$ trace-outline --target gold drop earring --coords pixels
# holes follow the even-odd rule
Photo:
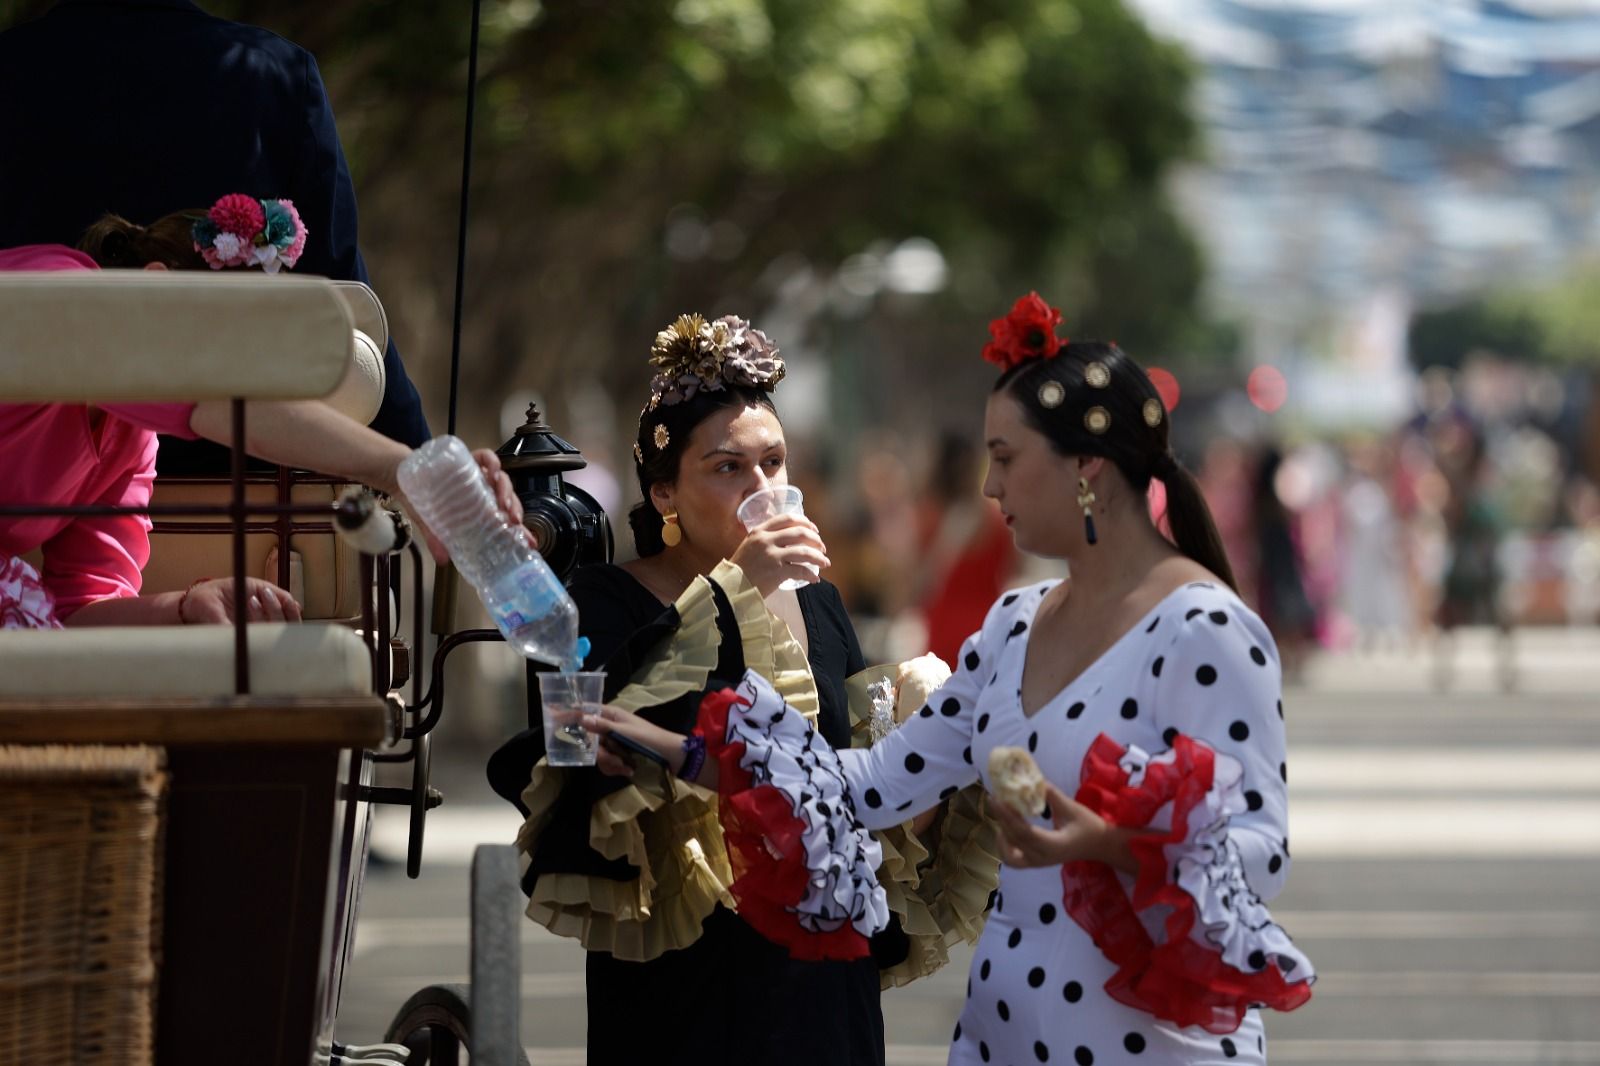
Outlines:
[[[661,536],[663,543],[668,547],[675,547],[681,542],[682,532],[678,522],[678,514],[674,511],[663,515],[663,526]]]
[[[1085,532],[1087,543],[1092,546],[1097,544],[1097,535],[1093,517],[1092,508],[1096,500],[1096,495],[1085,478],[1079,477],[1079,483],[1078,504],[1083,510],[1085,525]]]

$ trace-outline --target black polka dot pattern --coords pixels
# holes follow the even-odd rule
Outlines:
[[[1035,754],[1041,767],[1070,796],[1075,782],[1073,768],[1096,733],[1150,754],[1123,762],[1125,772],[1175,744],[1180,733],[1244,765],[1245,777],[1237,786],[1264,837],[1258,874],[1272,874],[1271,891],[1277,892],[1289,867],[1287,849],[1270,846],[1283,832],[1283,787],[1288,781],[1281,726],[1268,727],[1272,705],[1282,717],[1275,652],[1265,627],[1227,588],[1204,585],[1205,591],[1179,592],[1158,614],[1146,617],[1091,679],[1071,681],[1058,695],[1064,717],[1030,716],[1022,705],[1021,679],[1038,599],[1024,594],[1005,597],[1017,608],[961,653],[972,671],[934,699],[920,717],[971,715],[971,726],[955,730],[918,727],[888,763],[896,774],[890,802],[916,791],[924,807],[946,781],[927,786],[951,767],[981,765],[992,744],[1015,745]],[[1006,913],[996,893],[989,931],[968,982],[978,990],[956,1030],[960,1053],[997,1066],[1023,1066],[1027,1063],[1138,1063],[1163,1060],[1170,1053],[1162,1030],[1131,1014],[1119,1014],[1100,988],[1098,952],[1079,954],[1060,938],[1077,929],[1062,906],[1059,879],[1053,893],[1013,887]],[[1285,941],[1251,937],[1235,960],[1248,973],[1287,972],[1304,959]],[[1206,883],[1234,922],[1261,905],[1252,893],[1268,887],[1238,880]],[[1191,1053],[1210,1061],[1252,1059],[1241,1039],[1195,1031]],[[898,764],[914,746],[927,763],[917,786],[898,776]],[[1203,870],[1206,860],[1187,857],[1173,872]],[[934,734],[965,734],[970,727],[973,739],[946,740],[936,748]],[[1275,763],[1280,784],[1270,782]],[[961,749],[961,764],[950,757]]]
[[[882,807],[883,801],[881,795],[876,788],[867,788],[864,794],[864,799],[868,808],[877,809]]]
[[[1002,606],[1010,606],[1015,603],[1018,598],[1018,593],[1009,593],[1002,600]]]
[[[905,767],[908,772],[914,774],[920,774],[925,768],[925,761],[922,756],[914,752],[907,754],[904,760]]]
[[[981,660],[976,651],[970,651],[966,656],[964,660],[964,665],[968,671],[976,671],[981,664]]]

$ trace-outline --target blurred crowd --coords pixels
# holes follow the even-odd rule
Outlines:
[[[1209,435],[1186,456],[1203,484],[1245,597],[1272,627],[1291,677],[1315,647],[1372,651],[1431,651],[1439,684],[1450,681],[1450,635],[1460,626],[1487,626],[1506,634],[1516,625],[1591,624],[1600,619],[1600,491],[1584,472],[1581,451],[1557,423],[1538,417],[1537,404],[1506,400],[1538,391],[1502,365],[1422,374],[1414,414],[1394,428],[1296,437]],[[807,488],[807,509],[825,532],[834,566],[829,575],[846,597],[870,661],[888,661],[930,649],[948,661],[1000,591],[1050,574],[1016,551],[995,505],[980,495],[986,459],[976,438],[952,432],[915,440],[888,433],[864,441],[851,462],[835,469],[797,467],[793,477]],[[1503,685],[1515,683],[1507,655],[1501,665]]]

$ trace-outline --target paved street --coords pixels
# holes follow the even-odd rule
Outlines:
[[[1430,665],[1424,650],[1319,659],[1287,699],[1294,869],[1289,888],[1273,911],[1316,963],[1320,976],[1313,1001],[1299,1012],[1267,1019],[1271,1061],[1332,1066],[1362,1063],[1600,1063],[1600,702],[1584,693],[1600,655],[1600,634],[1560,632],[1522,636],[1518,644],[1519,694],[1498,693],[1486,634],[1463,639],[1454,695],[1429,692]],[[400,1002],[424,983],[467,980],[467,859],[474,840],[510,840],[517,822],[477,785],[468,762],[436,764],[450,802],[432,815],[424,876],[411,882],[394,866],[376,867],[369,876],[357,951],[341,1011],[341,1036],[358,1043],[376,1039]],[[581,951],[527,922],[523,935],[523,1038],[534,1063],[583,1063],[584,1008]],[[965,955],[942,973],[884,997],[892,1064],[944,1063],[944,1043],[963,996]],[[380,855],[403,849],[403,823],[388,820],[379,831]]]

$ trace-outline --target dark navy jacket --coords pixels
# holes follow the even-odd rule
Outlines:
[[[109,210],[141,224],[184,208],[205,207],[228,192],[292,199],[308,228],[308,241],[296,272],[368,281],[358,244],[355,194],[318,67],[309,52],[267,31],[210,16],[187,0],[64,0],[39,19],[0,33],[0,248],[43,242],[75,245],[88,225]],[[386,354],[387,391],[372,428],[414,446],[429,436],[419,397],[391,342]]]

